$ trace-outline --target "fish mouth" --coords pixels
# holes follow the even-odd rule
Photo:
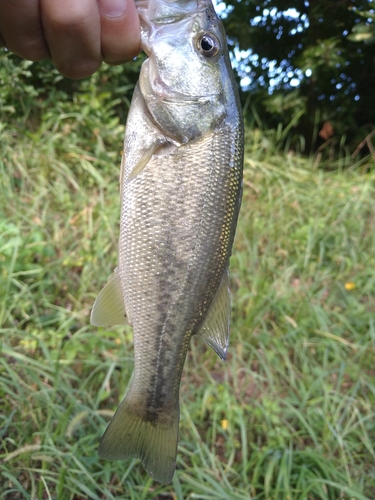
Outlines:
[[[175,96],[171,97],[167,97],[163,98],[163,101],[167,103],[174,104],[181,104],[182,106],[193,103],[200,104],[217,99],[217,95],[195,96],[186,96],[185,94],[181,94],[175,93]]]
[[[216,93],[214,93],[195,95],[187,94],[174,89],[158,77],[153,80],[151,87],[155,97],[160,99],[167,103],[172,103],[184,105],[186,103],[202,103],[213,100],[217,100],[220,96]]]

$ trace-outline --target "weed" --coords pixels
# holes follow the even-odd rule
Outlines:
[[[0,160],[0,498],[180,499],[302,500],[371,499],[375,494],[375,374],[373,366],[375,343],[375,240],[374,173],[354,166],[342,172],[316,170],[312,160],[277,150],[271,136],[254,129],[247,132],[243,203],[231,265],[233,307],[230,349],[227,361],[223,364],[211,350],[193,338],[182,378],[180,440],[176,475],[171,485],[159,485],[148,478],[138,461],[100,461],[96,453],[100,436],[126,390],[133,368],[131,328],[98,329],[89,325],[89,311],[98,292],[115,266],[119,218],[118,173],[123,131],[105,94],[75,95],[73,102],[48,111],[34,130],[4,128],[0,137],[2,156]]]

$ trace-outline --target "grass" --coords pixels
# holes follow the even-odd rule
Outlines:
[[[132,336],[130,328],[97,329],[89,325],[89,315],[94,299],[115,265],[119,215],[118,176],[123,131],[110,110],[102,110],[96,101],[83,115],[54,112],[31,132],[5,126],[0,137],[0,407],[0,499],[175,499],[302,500],[373,499],[375,495],[375,321],[375,174],[366,163],[332,165],[331,171],[318,169],[313,160],[279,150],[273,137],[255,129],[247,132],[243,204],[231,265],[233,304],[231,343],[228,360],[223,364],[211,350],[194,339],[186,362],[181,387],[181,421],[177,470],[172,485],[160,485],[150,480],[137,460],[114,462],[98,460],[97,448],[100,437],[126,389],[133,367]]]

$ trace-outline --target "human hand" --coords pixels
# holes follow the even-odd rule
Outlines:
[[[56,67],[63,75],[75,79],[83,78],[91,75],[98,69],[103,61],[109,64],[118,64],[128,61],[137,55],[140,49],[140,31],[139,18],[133,0],[0,0],[0,47],[5,46],[12,52],[22,57],[33,61],[50,58]]]

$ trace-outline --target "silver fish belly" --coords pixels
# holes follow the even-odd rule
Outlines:
[[[191,336],[198,333],[224,360],[228,348],[230,308],[228,267],[241,200],[243,153],[243,126],[238,96],[229,60],[224,30],[209,0],[147,0],[136,2],[142,29],[142,47],[149,57],[143,64],[127,120],[121,176],[121,212],[118,266],[97,298],[91,316],[92,324],[106,326],[128,322],[134,330],[134,375],[130,388],[103,436],[98,454],[105,459],[140,458],[149,475],[159,482],[169,483],[172,479],[176,462],[179,419],[179,389],[182,371]]]

